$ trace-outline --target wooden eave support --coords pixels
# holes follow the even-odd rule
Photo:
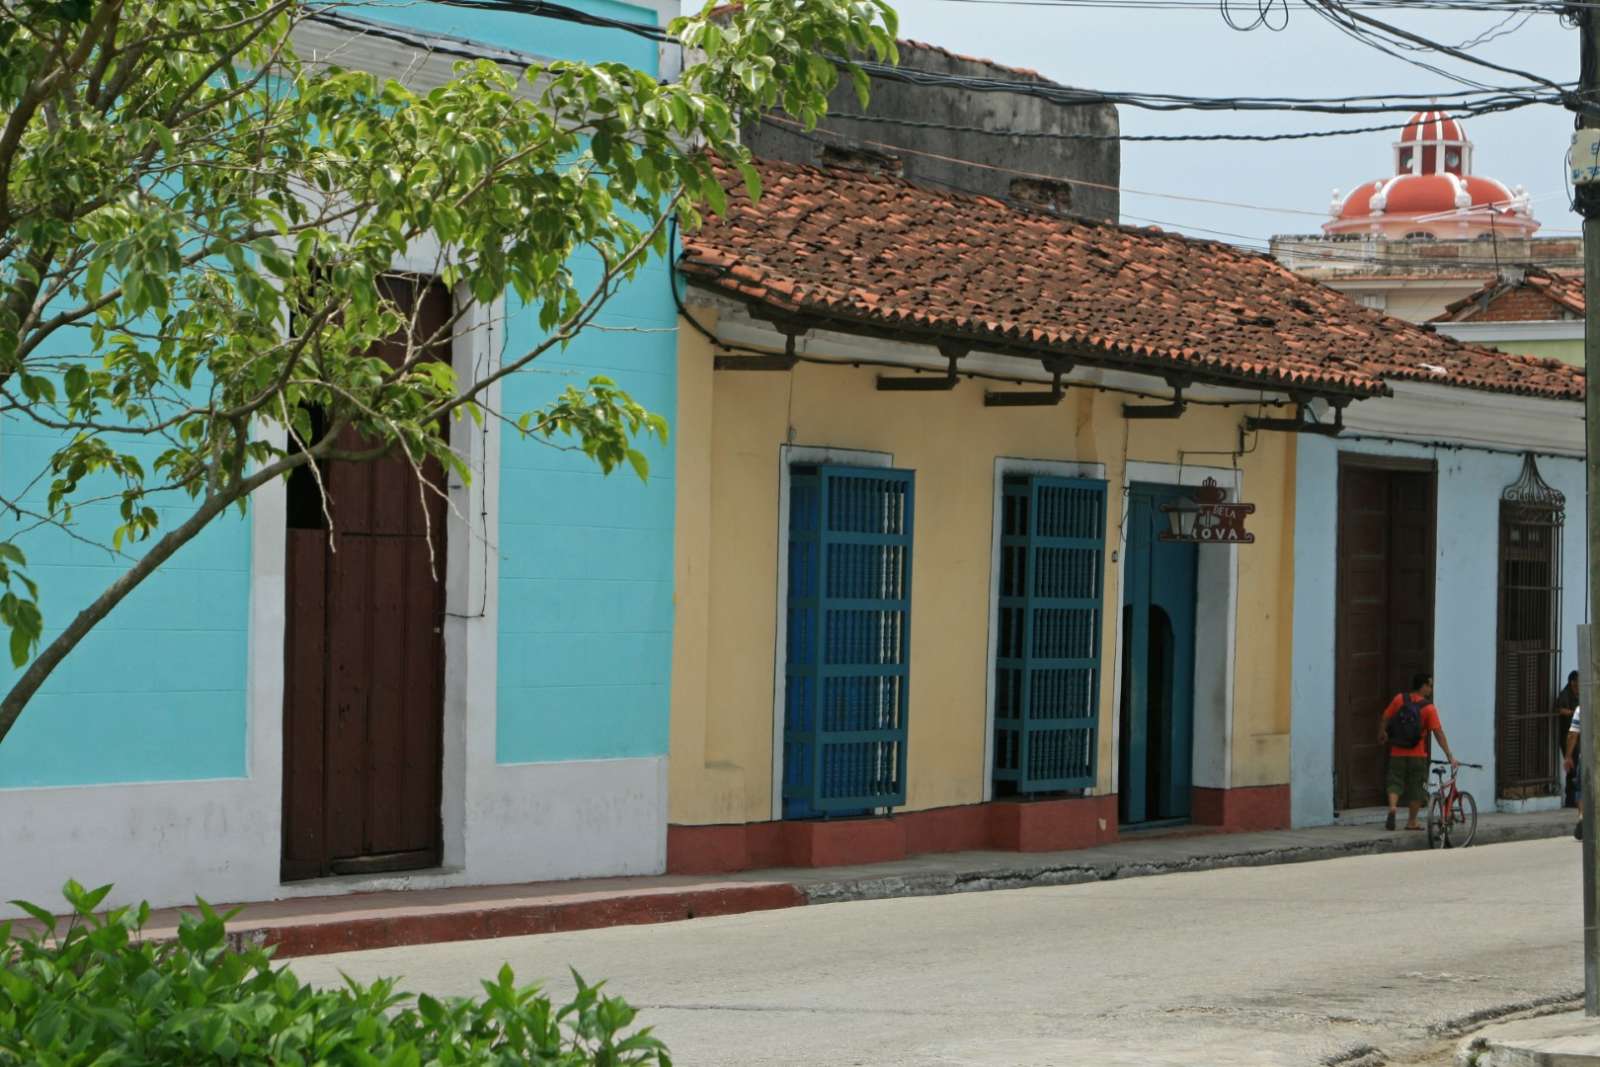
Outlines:
[[[1169,384],[1173,391],[1173,398],[1171,402],[1163,404],[1123,404],[1123,417],[1131,420],[1154,419],[1177,419],[1185,412],[1187,403],[1183,397],[1183,391],[1189,383],[1186,379],[1173,377],[1168,379]]]
[[[755,371],[789,371],[798,364],[798,358],[795,352],[795,332],[785,332],[785,350],[784,354],[736,355],[715,355],[714,360],[714,370]]]
[[[1268,431],[1309,434],[1333,437],[1339,435],[1343,428],[1343,411],[1350,401],[1350,397],[1330,397],[1326,399],[1334,412],[1334,421],[1330,423],[1317,422],[1310,419],[1309,400],[1295,396],[1295,415],[1289,418],[1261,417],[1245,417],[1244,427],[1247,432]]]
[[[1073,369],[1071,361],[1053,357],[1041,359],[1044,368],[1052,374],[1051,388],[1047,391],[1027,390],[985,391],[984,406],[989,407],[1051,406],[1058,405],[1066,393],[1062,377]]]
[[[937,346],[940,352],[948,361],[947,373],[941,377],[906,376],[892,377],[878,375],[876,382],[877,389],[881,391],[948,391],[954,389],[958,381],[957,362],[970,351],[967,347],[941,341]]]

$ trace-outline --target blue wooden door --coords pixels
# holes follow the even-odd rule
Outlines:
[[[1119,749],[1119,804],[1122,821],[1129,824],[1188,818],[1191,809],[1194,666],[1198,545],[1160,541],[1159,534],[1169,523],[1159,507],[1182,493],[1176,487],[1136,484],[1130,487],[1126,513],[1127,537],[1124,569],[1121,735]]]
[[[914,523],[914,474],[910,471],[796,464],[792,469],[790,501],[785,714],[782,793],[784,818],[858,815],[905,804],[912,538]]]
[[[995,724],[993,776],[996,796],[1037,794],[1093,787],[1095,781],[1100,682],[1102,598],[1106,487],[1104,481],[1037,476],[1012,476],[1003,484],[997,655],[995,666]]]

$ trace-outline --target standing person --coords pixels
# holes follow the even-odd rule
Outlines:
[[[1575,708],[1573,713],[1565,740],[1565,750],[1564,767],[1568,774],[1569,783],[1576,779],[1581,787],[1581,775],[1576,765],[1576,752],[1580,744],[1581,732],[1581,708]],[[1581,810],[1574,831],[1574,837],[1582,841],[1583,831]],[[1581,788],[1576,791],[1581,797]]]
[[[1380,724],[1379,741],[1390,745],[1387,778],[1388,810],[1385,829],[1395,830],[1398,803],[1403,796],[1408,806],[1407,830],[1422,830],[1417,814],[1427,798],[1427,780],[1432,736],[1436,736],[1453,769],[1459,766],[1450,748],[1433,701],[1433,679],[1430,672],[1418,672],[1413,678],[1410,692],[1396,695],[1385,710]]]
[[[1575,723],[1574,714],[1579,705],[1579,690],[1580,674],[1577,670],[1570,672],[1566,685],[1557,696],[1555,706],[1558,717],[1557,737],[1559,746],[1571,749],[1570,738],[1577,736],[1573,729]],[[1565,807],[1575,807],[1577,803],[1577,775],[1568,767],[1565,785]]]

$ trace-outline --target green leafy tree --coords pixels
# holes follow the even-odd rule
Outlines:
[[[0,0],[0,416],[58,434],[61,443],[37,477],[49,488],[43,506],[8,499],[0,554],[0,614],[19,675],[0,703],[0,740],[74,645],[181,547],[259,488],[302,467],[394,457],[468,476],[449,442],[452,421],[502,417],[523,434],[581,449],[608,472],[624,463],[645,474],[640,435],[666,435],[666,423],[602,378],[527,413],[488,410],[490,386],[571,342],[650,257],[668,255],[667,222],[676,215],[688,227],[725,202],[712,160],[738,165],[755,193],[758,182],[736,137],[741,116],[775,106],[810,124],[844,69],[864,92],[862,72],[832,56],[894,57],[895,15],[882,0],[754,0],[673,25],[689,62],[672,85],[621,64],[552,63],[516,73],[485,61],[458,64],[451,82],[426,93],[362,72],[300,62],[292,46],[297,25],[317,12],[290,0]],[[87,537],[74,511],[111,500],[121,513],[105,547],[125,565],[100,595],[48,639],[24,552],[24,533],[42,527]],[[428,354],[483,305],[510,291],[539,319],[542,340],[470,382]],[[442,247],[435,274],[466,298],[442,328],[423,328],[383,282],[404,250],[425,237]],[[580,283],[572,263],[585,249],[600,261],[599,281]],[[162,525],[162,494],[188,498],[176,521]],[[373,348],[393,338],[387,361]]]

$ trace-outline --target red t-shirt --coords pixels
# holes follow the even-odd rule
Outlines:
[[[1390,756],[1426,757],[1430,754],[1431,740],[1431,731],[1442,729],[1436,706],[1428,701],[1421,709],[1421,738],[1415,746],[1408,747],[1390,746]],[[1386,724],[1400,709],[1405,701],[1405,694],[1396,694],[1384,712],[1383,719]],[[1420,695],[1412,694],[1413,698],[1419,701],[1423,699]]]

